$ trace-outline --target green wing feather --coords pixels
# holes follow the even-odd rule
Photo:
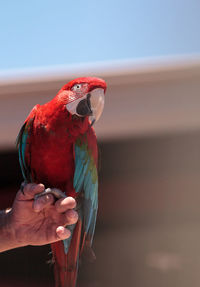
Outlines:
[[[95,159],[93,155],[92,147],[95,143],[95,149],[96,147],[96,137],[93,136],[92,139],[94,141],[93,145],[89,145],[88,140],[90,141],[91,139],[90,135],[85,134],[77,139],[74,146],[75,162],[75,170],[73,183],[75,191],[83,195],[83,200],[81,205],[81,209],[79,211],[79,216],[83,223],[83,240],[82,245],[86,245],[87,247],[91,247],[93,239],[96,222],[97,211],[98,207],[98,177],[96,164]],[[69,239],[64,241],[65,249],[66,254],[70,244],[71,239]],[[71,230],[73,232],[73,226]],[[81,245],[81,251],[82,247]]]
[[[31,156],[29,150],[30,141],[29,141],[31,133],[32,127],[33,122],[35,117],[35,113],[39,105],[38,105],[33,108],[33,109],[21,128],[16,140],[16,145],[18,149],[19,160],[22,173],[23,177],[25,182],[32,182],[30,167],[30,160]]]

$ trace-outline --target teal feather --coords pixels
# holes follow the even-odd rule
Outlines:
[[[67,239],[63,240],[64,246],[64,251],[66,255],[68,252],[69,247],[71,242],[73,231],[76,225],[77,224],[72,224],[74,225],[68,225],[67,227],[70,231],[71,232],[71,236]]]
[[[74,177],[74,186],[76,190],[76,188],[81,174],[82,174],[84,166],[83,165],[81,159],[80,161],[76,161],[75,163],[76,167]]]
[[[95,229],[96,221],[97,213],[97,209],[95,210],[94,211],[92,219],[92,223],[91,221],[90,226],[88,232],[90,235],[91,233],[91,241],[92,243]]]
[[[91,245],[93,237],[95,228],[97,211],[98,205],[98,183],[97,170],[92,153],[89,149],[86,141],[88,137],[84,136],[81,142],[80,138],[75,144],[75,168],[74,179],[73,184],[76,192],[81,192],[82,190],[84,195],[83,206],[83,216],[82,214],[84,232],[86,232],[86,237],[90,242]]]
[[[30,167],[28,166],[30,158],[30,153],[28,152],[29,148],[29,139],[31,132],[33,123],[35,118],[36,112],[39,106],[40,105],[36,105],[32,110],[25,122],[21,128],[16,140],[16,144],[18,149],[19,161],[22,172],[23,177],[26,183],[31,182],[32,182],[32,179],[30,171]]]
[[[25,158],[25,154],[26,150],[27,142],[29,134],[29,130],[27,126],[28,126],[31,124],[32,120],[28,122],[25,122],[20,131],[17,138],[16,142],[18,147],[19,153],[18,152],[19,157],[19,161],[22,172],[23,177],[26,183],[27,182],[31,182],[31,176],[29,173]]]
[[[26,142],[28,137],[28,133],[25,129],[25,131],[22,136],[22,140],[21,144],[22,148],[21,146],[22,154],[22,158],[23,164],[26,168],[25,158],[25,154]]]
[[[89,163],[87,161],[86,163],[84,159],[83,162],[83,167],[82,172],[79,177],[79,179],[75,188],[75,185],[74,187],[76,191],[76,192],[80,192],[82,189],[84,183],[86,172],[87,172],[87,168]]]

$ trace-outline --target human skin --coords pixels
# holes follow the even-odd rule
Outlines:
[[[70,197],[63,198],[56,201],[52,194],[41,196],[34,200],[35,195],[44,191],[44,185],[32,183],[26,185],[23,190],[18,191],[13,204],[12,208],[0,212],[0,252],[19,247],[30,245],[43,245],[47,244],[68,238],[70,236],[70,232],[66,226],[76,223],[78,219],[78,214],[74,209],[76,206],[76,202],[74,198]]]

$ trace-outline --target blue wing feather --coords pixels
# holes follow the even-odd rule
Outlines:
[[[18,149],[19,161],[23,177],[25,182],[30,182],[32,181],[30,172],[28,171],[30,170],[28,166],[27,165],[27,160],[25,157],[27,145],[27,143],[29,136],[29,129],[31,122],[32,124],[32,118],[30,121],[26,121],[22,127],[18,135],[16,142]]]
[[[30,163],[30,159],[29,144],[30,146],[29,138],[32,131],[32,127],[34,119],[35,119],[36,111],[38,110],[39,106],[40,105],[36,105],[32,110],[29,115],[25,122],[21,128],[16,140],[16,144],[18,149],[19,159],[20,165],[22,172],[23,177],[26,183],[27,182],[32,182],[32,178],[31,176],[29,164]]]
[[[83,222],[84,233],[86,233],[86,237],[89,242],[91,246],[93,238],[96,223],[96,219],[98,204],[98,184],[97,171],[96,166],[93,159],[88,147],[87,143],[83,142],[77,141],[74,146],[75,152],[75,170],[73,183],[75,191],[78,193],[83,191],[84,198],[83,203],[82,210],[79,210],[79,217],[82,218]],[[65,252],[66,254],[68,251],[71,240],[71,237],[68,239],[64,240]],[[71,225],[70,228],[71,233],[73,232],[75,225]]]
[[[88,138],[85,136],[82,141],[78,140],[75,144],[74,148],[75,152],[75,168],[74,179],[73,183],[76,193],[83,192],[83,204],[81,213],[81,217],[83,221],[83,226],[84,230],[83,231],[86,235],[86,240],[90,242],[91,246],[94,233],[96,222],[96,218],[98,206],[98,183],[97,170],[96,165],[92,156],[92,152],[90,151],[86,140]],[[67,244],[66,249],[67,250],[70,243],[69,239]]]
[[[67,239],[63,240],[64,246],[64,251],[66,255],[68,252],[69,247],[71,242],[73,232],[76,225],[77,224],[71,224],[73,225],[68,225],[67,227],[70,231],[71,232],[71,236]]]

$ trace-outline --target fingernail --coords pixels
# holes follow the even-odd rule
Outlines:
[[[77,212],[73,210],[69,210],[68,212],[68,216],[71,218],[77,218],[78,216]]]

